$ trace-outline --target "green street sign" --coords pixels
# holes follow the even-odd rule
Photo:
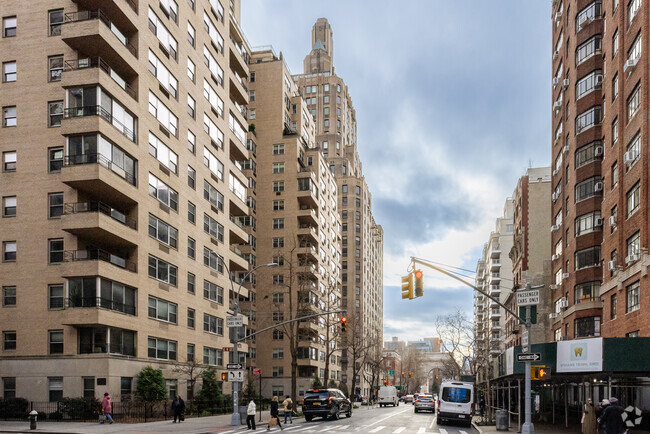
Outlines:
[[[395,371],[393,370],[389,370],[389,375],[393,376],[395,375]]]

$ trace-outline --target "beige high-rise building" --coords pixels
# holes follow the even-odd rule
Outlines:
[[[230,346],[225,321],[230,308],[232,276],[236,286],[255,259],[250,249],[244,252],[238,246],[249,244],[249,234],[243,227],[251,222],[254,186],[249,180],[254,154],[247,147],[248,49],[239,25],[240,1],[146,0],[79,0],[35,1],[3,0],[0,4],[3,36],[0,40],[3,79],[0,85],[3,119],[0,135],[2,216],[0,220],[2,304],[0,322],[3,342],[0,351],[1,394],[5,397],[18,396],[37,401],[111,393],[117,402],[134,391],[136,374],[147,365],[162,369],[170,396],[177,392],[187,398],[186,379],[173,371],[174,366],[192,359],[223,370],[227,361],[223,349]],[[271,273],[268,268],[258,273],[258,281]],[[242,297],[249,297],[247,288],[241,289]]]
[[[315,145],[315,127],[313,118],[281,55],[277,56],[272,49],[253,52],[250,65],[250,104],[249,117],[257,148],[257,183],[261,190],[257,202],[257,219],[258,233],[256,253],[259,262],[279,264],[264,281],[257,280],[257,312],[252,327],[259,330],[283,321],[340,309],[341,304],[341,227],[336,180],[323,155]],[[341,380],[341,354],[339,344],[339,315],[327,315],[280,327],[256,339],[254,365],[262,368],[262,392],[264,396],[291,394],[292,361],[295,354],[297,380],[296,391],[298,398],[311,387],[315,376],[325,385],[330,378],[338,385]]]
[[[325,18],[319,18],[312,29],[312,49],[304,61],[304,73],[293,76],[315,121],[316,143],[335,177],[339,193],[339,209],[341,214],[342,232],[342,295],[352,331],[347,334],[342,354],[343,368],[347,371],[342,378],[351,392],[369,396],[371,392],[370,383],[372,376],[368,367],[362,363],[364,352],[367,360],[381,356],[383,336],[383,229],[375,222],[372,212],[372,197],[362,171],[362,165],[357,149],[357,134],[356,115],[348,89],[343,79],[335,74],[333,63],[333,36],[331,27]],[[362,369],[354,369],[357,364]]]

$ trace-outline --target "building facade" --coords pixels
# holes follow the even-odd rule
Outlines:
[[[316,131],[316,144],[327,161],[328,168],[334,173],[337,184],[342,233],[342,295],[352,332],[347,335],[342,354],[343,368],[347,371],[342,378],[347,385],[356,389],[349,391],[368,396],[370,389],[368,367],[363,366],[360,372],[353,368],[360,361],[359,354],[365,352],[380,355],[383,337],[383,229],[375,222],[372,212],[372,197],[362,171],[362,165],[357,149],[357,134],[356,115],[348,88],[342,78],[335,74],[333,64],[333,36],[331,27],[325,18],[319,18],[312,29],[312,51],[305,57],[303,74],[293,76],[315,121]],[[362,345],[366,347],[361,353],[356,349]]]
[[[257,181],[261,191],[257,200],[257,218],[258,232],[256,254],[259,262],[279,264],[263,285],[258,281],[255,329],[260,329],[298,317],[340,309],[342,304],[341,291],[341,228],[336,180],[320,150],[315,145],[315,127],[311,113],[282,57],[268,49],[253,52],[251,58],[249,91],[250,95],[249,118],[257,147]],[[262,368],[262,392],[264,396],[289,394],[291,390],[292,350],[297,355],[297,395],[302,396],[317,376],[324,385],[331,379],[337,385],[342,380],[339,315],[327,315],[279,328],[255,339],[256,354],[255,365]]]
[[[2,114],[0,191],[2,198],[0,283],[4,295],[0,324],[4,341],[0,353],[3,397],[18,396],[37,401],[111,393],[117,402],[132,394],[137,373],[147,365],[162,369],[169,395],[190,396],[185,379],[173,371],[175,366],[192,360],[224,370],[224,348],[231,346],[224,322],[231,308],[232,286],[236,288],[256,257],[239,249],[251,240],[242,225],[251,218],[254,186],[242,168],[253,165],[253,154],[247,147],[248,49],[239,25],[240,0],[211,1],[69,0],[21,2],[10,0],[1,4],[3,38],[0,42],[4,81],[0,84]],[[249,298],[248,284],[241,291],[242,298]]]

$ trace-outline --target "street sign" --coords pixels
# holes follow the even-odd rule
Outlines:
[[[540,294],[539,289],[531,289],[533,290],[521,291],[516,291],[517,297],[517,306],[530,306],[539,304]]]
[[[229,370],[228,373],[228,381],[231,382],[243,382],[244,380],[244,371],[242,370]]]
[[[528,352],[529,344],[529,338],[528,329],[526,328],[524,328],[522,332],[522,352],[524,352],[524,353]]]
[[[390,376],[394,376],[395,374],[395,372],[392,368],[390,371],[389,369],[389,374]]]
[[[230,316],[226,317],[226,323],[227,327],[231,328],[234,327],[239,327],[243,326],[243,316],[239,315],[235,316]]]
[[[239,370],[243,369],[243,364],[239,363],[231,363],[227,364],[227,369],[230,370]]]
[[[261,375],[261,369],[259,368],[253,368],[253,374],[256,375]]]
[[[541,360],[541,353],[521,353],[516,355],[516,360],[520,362],[523,361],[536,361]]]

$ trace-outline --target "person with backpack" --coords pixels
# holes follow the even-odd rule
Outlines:
[[[290,419],[289,420],[292,425],[292,417],[293,403],[289,395],[286,395],[286,397],[282,404],[284,408],[284,421],[285,425],[287,423],[287,419]]]

